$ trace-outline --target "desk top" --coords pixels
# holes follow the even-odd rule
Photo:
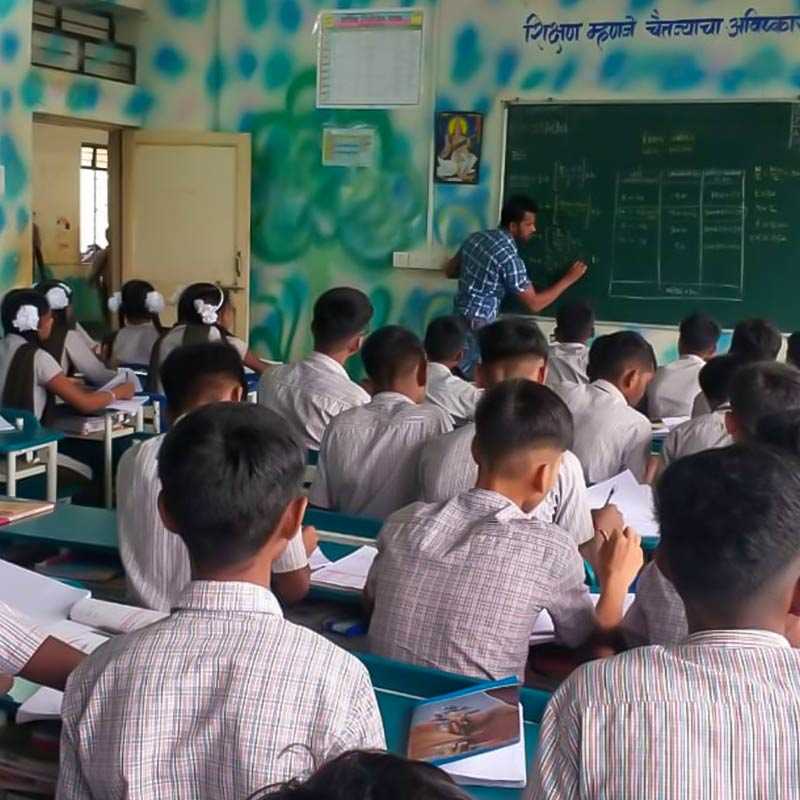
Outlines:
[[[62,503],[58,503],[52,513],[9,525],[0,527],[0,538],[11,538],[48,543],[58,546],[90,549],[116,552],[118,548],[116,512],[108,510]]]
[[[44,445],[62,440],[65,436],[62,432],[41,427],[34,429],[28,427],[22,431],[17,431],[0,433],[0,454],[8,454]]]

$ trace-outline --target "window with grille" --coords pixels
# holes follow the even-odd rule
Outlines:
[[[108,149],[106,145],[83,144],[81,148],[80,191],[80,252],[85,253],[93,246],[104,249],[108,243],[106,236],[108,225]]]

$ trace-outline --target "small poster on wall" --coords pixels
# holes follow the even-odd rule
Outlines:
[[[483,132],[483,114],[474,112],[437,112],[435,122],[435,136],[436,158],[435,181],[441,183],[466,184],[478,184],[479,178]]]

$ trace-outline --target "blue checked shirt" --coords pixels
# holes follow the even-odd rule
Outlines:
[[[513,237],[502,228],[472,234],[460,248],[461,268],[458,291],[455,302],[455,309],[469,319],[493,321],[498,313],[501,301],[507,293],[519,293],[531,285],[524,262],[520,257]]]

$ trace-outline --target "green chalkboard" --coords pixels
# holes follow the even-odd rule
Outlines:
[[[701,307],[729,326],[745,316],[768,316],[786,330],[800,329],[800,105],[787,102],[720,103],[513,105],[508,107],[504,194],[528,193],[540,202],[539,234],[521,251],[535,285],[547,286],[577,257],[591,265],[588,276],[568,293],[593,300],[599,319],[669,325]]]

